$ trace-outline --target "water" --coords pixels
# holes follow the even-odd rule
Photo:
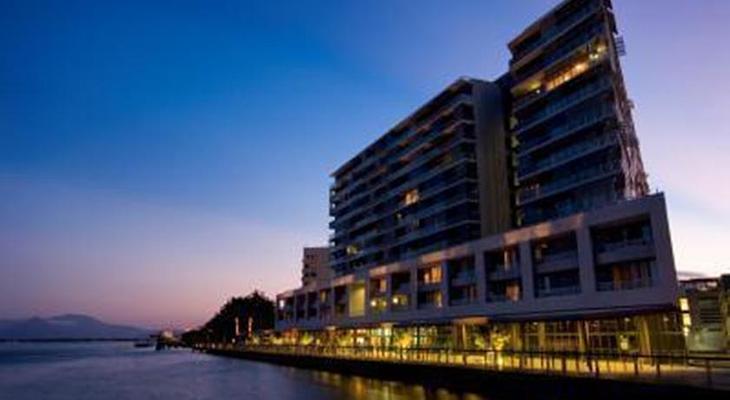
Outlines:
[[[93,399],[229,399],[233,398],[286,400],[337,399],[399,400],[404,399],[450,399],[487,400],[480,395],[454,392],[443,389],[308,370],[213,356],[184,350],[169,350],[157,352],[153,349],[134,349],[131,343],[0,343],[0,400]]]

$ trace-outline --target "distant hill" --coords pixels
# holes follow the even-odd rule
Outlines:
[[[12,339],[21,340],[46,340],[69,339],[133,339],[146,337],[153,331],[137,327],[107,324],[92,317],[84,315],[67,314],[48,318],[35,317],[23,320],[0,320],[0,339],[8,340]]]

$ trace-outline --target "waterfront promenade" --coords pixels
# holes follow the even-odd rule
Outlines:
[[[653,356],[602,354],[548,353],[487,350],[475,350],[353,347],[296,346],[276,345],[251,345],[211,344],[198,349],[218,353],[245,356],[270,355],[276,358],[263,358],[269,360],[286,357],[315,359],[325,364],[330,360],[366,361],[407,366],[434,366],[486,371],[496,373],[523,374],[533,376],[561,377],[677,386],[718,391],[730,391],[730,358],[699,356]]]

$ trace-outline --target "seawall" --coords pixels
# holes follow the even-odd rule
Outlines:
[[[232,357],[293,367],[319,370],[343,374],[422,385],[428,388],[444,388],[462,392],[478,393],[498,398],[519,399],[627,399],[637,398],[648,399],[658,398],[669,399],[679,398],[688,399],[728,399],[729,392],[684,385],[666,384],[569,376],[538,374],[526,372],[512,372],[492,371],[466,367],[369,360],[358,360],[236,350],[208,349],[204,352],[215,355]]]

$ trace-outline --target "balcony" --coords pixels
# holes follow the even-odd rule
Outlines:
[[[651,287],[652,283],[651,279],[645,278],[647,279],[641,279],[621,281],[601,281],[597,282],[597,291],[615,291],[632,290]]]
[[[456,287],[468,286],[474,284],[476,281],[476,276],[475,271],[471,270],[472,271],[467,271],[461,272],[453,276],[451,280],[451,286]]]
[[[604,179],[616,174],[620,169],[620,163],[616,161],[610,161],[593,168],[583,170],[572,175],[552,181],[546,184],[530,188],[520,189],[518,196],[518,205],[522,206],[524,205],[555,194],[574,189],[592,182]]]
[[[515,93],[519,93],[520,88],[524,89],[524,84],[534,81],[545,74],[554,71],[582,53],[588,52],[591,47],[602,41],[607,34],[601,25],[598,25],[592,29],[575,36],[540,62],[527,67],[515,68],[511,68],[511,72],[516,82],[514,88],[518,88]]]
[[[535,271],[538,273],[545,273],[556,272],[579,268],[577,251],[572,250],[543,256],[541,261],[535,263]]]
[[[496,281],[509,280],[516,279],[520,277],[520,270],[518,266],[513,266],[508,269],[502,266],[495,269],[488,273],[488,277],[489,281]]]
[[[410,294],[411,292],[411,287],[410,283],[405,283],[394,287],[392,293],[395,295],[399,294],[406,295]]]
[[[568,109],[580,104],[604,92],[612,87],[610,80],[606,78],[600,80],[584,86],[572,94],[562,97],[557,100],[551,102],[544,108],[538,112],[533,114],[529,118],[522,120],[515,130],[515,134],[519,135],[547,121],[553,117]]]
[[[584,21],[590,16],[596,13],[600,9],[596,4],[582,9],[573,14],[559,23],[554,25],[541,33],[541,38],[527,46],[513,53],[513,65],[519,65],[523,59],[527,59],[530,53],[537,53],[537,50],[543,48],[553,41],[558,39]]]
[[[545,289],[538,289],[536,293],[537,297],[553,297],[571,295],[580,294],[580,288],[579,284],[574,286],[568,286],[555,288]]]
[[[475,162],[476,159],[474,155],[465,154],[450,163],[440,165],[427,172],[419,174],[393,187],[387,188],[387,193],[396,193],[407,186],[412,187],[416,187],[420,184],[440,174],[450,170],[465,162]],[[370,208],[367,201],[365,206],[360,206],[348,211],[343,214],[335,216],[337,222],[340,223],[354,216],[366,208]],[[385,201],[390,200],[393,196],[388,196],[375,203],[370,202],[373,207]],[[431,160],[429,159],[417,164],[414,169],[425,166]],[[379,187],[374,187],[361,195],[369,195]],[[451,149],[463,143],[464,141],[459,140],[448,149]],[[400,176],[393,176],[383,183],[388,183],[398,178]],[[364,222],[357,221],[354,223],[358,226],[364,225]],[[330,227],[333,228],[338,224],[331,224]]]
[[[616,134],[609,132],[593,139],[579,142],[576,144],[554,153],[535,162],[526,164],[524,167],[520,164],[518,180],[526,180],[573,161],[607,148],[617,145],[618,141]]]
[[[418,291],[423,292],[428,292],[433,291],[440,290],[441,284],[441,282],[419,282],[418,285]]]
[[[612,105],[606,104],[597,111],[574,116],[566,123],[558,127],[551,129],[539,136],[532,139],[521,142],[519,146],[519,156],[523,156],[538,149],[546,146],[605,120],[616,115],[616,111]]]
[[[617,242],[597,244],[597,264],[609,264],[635,260],[646,259],[655,257],[655,250],[652,238],[639,238]]]
[[[507,294],[501,293],[489,293],[487,296],[487,302],[491,303],[510,302],[515,302],[520,300],[509,297]]]
[[[372,156],[373,160],[356,168],[356,171],[364,170],[380,163],[389,163],[403,156],[405,153],[414,151],[420,146],[436,138],[445,132],[455,129],[458,124],[463,123],[473,123],[471,119],[459,118],[441,129],[431,129],[431,125],[439,119],[451,113],[463,104],[472,105],[472,95],[462,94],[457,96],[445,105],[435,112],[433,117],[420,124],[418,128],[412,128],[410,133],[406,136],[394,142],[390,145],[390,150],[385,152],[382,157]],[[352,178],[350,182],[344,183],[334,183],[338,187],[337,194],[332,198],[335,200],[347,200],[346,203],[360,195],[358,195],[348,198],[355,191],[362,186],[359,182],[371,179],[378,174],[371,172],[358,178]],[[424,130],[423,127],[427,127],[430,132],[420,133]],[[403,147],[396,146],[405,143]],[[420,137],[414,139],[419,133]]]
[[[457,177],[448,184],[436,186],[423,191],[420,194],[420,201],[421,203],[430,199],[467,182],[477,183],[476,179],[464,177]],[[402,210],[408,206],[401,205],[393,209],[387,209],[377,213],[372,213],[368,216],[352,223],[352,226],[348,227],[348,231],[350,231],[366,225],[370,223],[378,221]],[[427,213],[433,209],[439,209],[447,206],[443,205],[440,206],[436,204],[432,207],[418,212],[413,216],[421,217],[426,216]],[[460,198],[458,200],[462,200],[465,198]]]
[[[464,306],[477,303],[477,299],[475,298],[465,297],[463,298],[454,298],[450,299],[450,305],[453,306]]]

